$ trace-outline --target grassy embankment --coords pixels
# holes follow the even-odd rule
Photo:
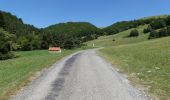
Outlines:
[[[116,65],[120,71],[127,74],[132,82],[137,85],[140,86],[145,89],[146,92],[154,98],[154,100],[170,100],[170,37],[162,38],[158,39],[150,40],[147,39],[149,34],[145,34],[141,31],[146,27],[148,26],[141,26],[136,29],[141,33],[138,37],[124,38],[124,37],[128,36],[130,32],[132,29],[121,32],[115,35],[105,36],[103,36],[95,40],[87,42],[87,45],[90,46],[94,43],[97,47],[106,47],[98,52],[100,54],[113,63],[113,65]],[[115,39],[115,41],[111,40]]]
[[[123,72],[124,72],[129,75],[130,79],[132,79],[133,82],[144,85],[144,87],[148,89],[147,91],[149,91],[153,97],[156,96],[154,99],[158,98],[161,100],[169,100],[170,98],[170,51],[170,37],[166,37],[168,38],[163,38],[134,44],[124,45],[117,46],[113,47],[109,47],[99,51],[105,57],[111,61],[115,65]]]
[[[80,50],[81,49],[77,49],[73,50],[63,50],[61,54],[56,54],[50,53],[49,54],[47,50],[31,51],[20,52],[16,52],[17,56],[18,55],[20,56],[17,58],[1,61],[0,62],[0,100],[4,100],[9,98],[10,95],[15,94],[16,91],[22,87],[26,85],[30,82],[30,78],[35,75],[35,73],[42,70],[43,69],[48,67],[54,63],[58,60],[76,51]]]

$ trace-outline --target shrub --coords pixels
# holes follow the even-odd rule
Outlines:
[[[153,29],[159,29],[165,27],[166,25],[165,21],[161,19],[159,19],[154,21],[150,24],[152,28]]]
[[[0,52],[0,60],[11,59],[9,58],[14,58],[15,56],[13,52],[10,52],[3,54]]]
[[[168,27],[167,28],[167,35],[170,36],[170,26]]]
[[[168,16],[165,21],[166,21],[166,25],[169,26],[170,24],[170,16]]]
[[[134,29],[136,30],[132,30],[130,33],[129,37],[137,37],[139,34],[138,30]]]
[[[162,29],[158,32],[159,36],[159,37],[163,37],[167,36],[167,29],[165,28],[163,29]]]
[[[147,33],[152,31],[153,30],[151,26],[150,25],[142,31],[145,33]]]
[[[157,31],[153,30],[154,31],[151,31],[149,36],[148,39],[152,39],[157,38],[159,37],[159,33]]]
[[[13,39],[14,35],[10,34],[2,29],[0,27],[0,60],[3,60],[14,57],[14,54],[10,51],[12,51],[12,37]]]
[[[149,36],[149,39],[151,39],[163,37],[170,36],[170,27],[168,27],[163,29],[162,29],[157,32],[156,31],[152,31]]]

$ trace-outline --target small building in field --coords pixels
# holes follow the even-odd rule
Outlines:
[[[61,48],[59,47],[49,47],[48,51],[51,53],[61,53]]]

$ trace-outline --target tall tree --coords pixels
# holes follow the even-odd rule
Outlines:
[[[12,38],[15,37],[11,34],[10,34],[2,29],[1,27],[0,30],[0,60],[2,60],[14,57],[13,53],[11,52],[12,48]]]
[[[0,10],[0,27],[3,28],[5,27],[5,24],[2,12]]]

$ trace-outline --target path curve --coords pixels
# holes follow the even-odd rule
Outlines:
[[[96,54],[95,51],[97,50],[87,50],[79,52],[78,52],[67,57],[58,62],[52,66],[52,67],[45,71],[36,79],[28,86],[23,90],[19,92],[16,96],[11,99],[14,100],[148,100],[148,99],[144,94],[144,93],[140,91],[131,85],[130,85],[128,81],[123,75],[119,73],[113,68],[111,64],[107,62]]]

